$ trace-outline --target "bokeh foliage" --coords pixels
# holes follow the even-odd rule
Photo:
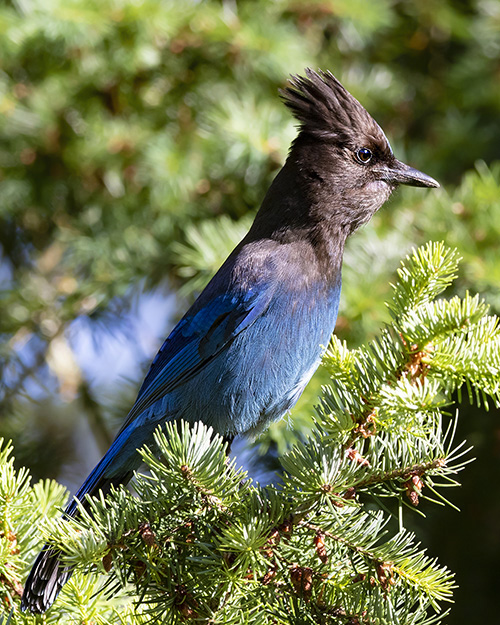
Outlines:
[[[383,126],[397,155],[439,179],[446,187],[438,192],[405,189],[350,241],[346,254],[343,294],[337,333],[353,347],[372,337],[388,315],[383,305],[390,277],[408,248],[432,238],[457,247],[464,260],[456,291],[482,292],[497,314],[500,309],[498,243],[500,216],[500,113],[500,3],[494,0],[325,0],[321,2],[265,1],[43,0],[11,0],[0,5],[0,220],[1,272],[0,359],[2,386],[0,390],[1,434],[15,438],[17,459],[32,465],[36,476],[61,476],[61,467],[75,455],[78,424],[86,417],[99,444],[104,447],[117,420],[129,406],[140,379],[102,391],[83,370],[71,339],[75,321],[87,320],[86,328],[100,343],[107,332],[127,332],[124,320],[138,293],[166,283],[179,291],[179,313],[205,282],[244,231],[284,157],[294,133],[293,123],[276,95],[289,73],[301,72],[306,65],[332,70]],[[495,474],[500,461],[497,415],[466,412],[464,430],[477,445],[483,475]],[[483,507],[498,487],[491,483],[475,487],[475,498],[463,503],[465,524],[479,517],[484,536],[494,539],[495,513]],[[487,589],[497,538],[482,560],[464,568],[464,580],[480,578]],[[461,605],[451,618],[485,619],[488,602],[479,600],[480,589],[474,587],[475,607]],[[309,387],[296,413],[296,425],[306,424],[320,383],[320,377]],[[266,443],[284,446],[292,431],[274,426]],[[446,522],[457,526],[457,537],[465,532],[456,516]],[[164,318],[165,333],[175,319]],[[124,338],[133,343],[133,331]]]

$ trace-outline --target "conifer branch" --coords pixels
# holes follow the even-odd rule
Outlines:
[[[203,424],[168,424],[155,434],[155,450],[141,450],[150,473],[135,476],[135,495],[121,488],[101,498],[89,499],[76,520],[53,521],[65,495],[51,482],[30,487],[27,472],[14,472],[9,448],[0,453],[0,522],[4,564],[0,560],[0,590],[8,606],[17,606],[20,574],[44,539],[62,550],[64,562],[77,569],[53,608],[54,619],[66,623],[66,615],[83,614],[87,620],[99,617],[102,623],[145,623],[151,618],[174,624],[183,622],[284,624],[300,623],[432,625],[443,620],[442,603],[450,601],[454,585],[453,574],[419,548],[414,535],[404,529],[404,515],[398,533],[391,532],[392,502],[418,511],[424,505],[449,503],[441,489],[457,485],[456,475],[470,461],[465,443],[455,444],[456,418],[449,417],[454,391],[465,385],[472,397],[497,402],[500,358],[500,332],[497,319],[488,314],[488,307],[477,297],[435,300],[456,274],[457,255],[440,244],[430,244],[412,254],[402,266],[391,306],[392,320],[372,343],[352,351],[334,337],[324,360],[333,382],[324,386],[313,433],[282,457],[283,475],[279,486],[260,487],[226,457],[226,444]],[[16,623],[29,623],[29,617],[16,615]]]

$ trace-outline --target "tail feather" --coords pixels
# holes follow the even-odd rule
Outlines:
[[[64,584],[68,581],[72,573],[72,568],[62,564],[60,560],[60,553],[55,549],[45,545],[44,549],[40,552],[32,568],[26,583],[22,598],[21,605],[22,611],[28,611],[34,613],[43,613],[52,605]]]
[[[126,483],[131,479],[133,472],[141,463],[141,456],[135,451],[144,441],[137,434],[131,438],[129,430],[121,431],[105,455],[91,472],[77,492],[74,500],[70,502],[65,511],[65,517],[74,517],[78,515],[79,504],[88,509],[88,503],[84,495],[92,495],[100,491],[105,494],[109,492],[111,486]],[[21,603],[22,610],[38,613],[45,612],[55,600],[62,587],[70,577],[73,569],[61,563],[59,550],[55,547],[46,545],[44,549],[38,556],[26,582]],[[148,429],[142,433],[149,434]]]
[[[28,611],[34,613],[43,613],[52,605],[64,585],[72,575],[73,568],[62,563],[59,550],[46,544],[37,557],[25,584],[21,604],[22,611]],[[75,498],[68,506],[65,511],[65,517],[78,517],[78,502],[85,508],[89,508],[84,496],[88,494],[93,494],[101,491],[105,494],[110,490],[112,485],[117,485],[121,483],[126,483],[131,479],[132,473],[111,478],[98,477],[100,463],[93,471],[78,492]]]

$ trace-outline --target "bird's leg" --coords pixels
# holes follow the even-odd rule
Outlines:
[[[235,436],[233,435],[223,435],[222,438],[223,442],[227,444],[227,455],[229,455],[231,448],[232,443],[234,440]]]

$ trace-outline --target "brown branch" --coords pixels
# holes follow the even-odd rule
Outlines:
[[[412,475],[422,475],[433,469],[445,467],[446,462],[445,458],[438,458],[426,463],[411,465],[413,466],[395,469],[386,473],[372,475],[364,480],[362,480],[354,487],[358,489],[364,488],[373,484],[390,481],[399,478],[408,478]]]

